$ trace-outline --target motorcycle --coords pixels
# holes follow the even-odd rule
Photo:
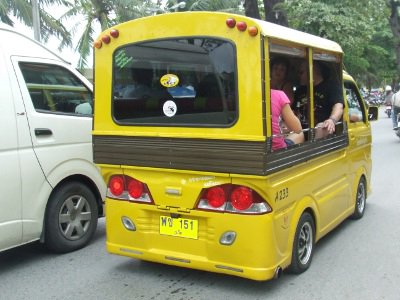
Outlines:
[[[390,119],[391,116],[392,106],[390,105],[386,105],[385,112]]]

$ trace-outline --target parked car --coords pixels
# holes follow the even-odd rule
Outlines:
[[[1,130],[0,155],[0,186],[2,193],[0,200],[0,251],[38,240],[55,252],[69,252],[85,246],[91,239],[97,227],[98,217],[102,216],[106,187],[97,167],[92,162],[92,140],[91,136],[92,120],[91,108],[93,100],[92,85],[76,70],[59,56],[47,49],[39,43],[19,33],[8,26],[0,25],[0,96],[0,126]]]

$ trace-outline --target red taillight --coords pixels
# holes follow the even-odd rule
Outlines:
[[[146,184],[140,181],[129,176],[123,175],[113,175],[110,179],[108,185],[107,197],[112,199],[123,200],[142,203],[154,204],[154,203],[149,190]]]
[[[236,187],[232,192],[230,197],[232,205],[235,209],[240,210],[245,210],[249,208],[253,203],[253,197],[252,192],[249,188],[245,187]]]
[[[131,197],[136,199],[141,197],[142,194],[144,190],[144,186],[143,183],[135,179],[130,179],[128,182],[128,192]]]
[[[123,176],[114,176],[110,179],[109,183],[109,187],[110,191],[113,195],[118,196],[122,195],[122,194],[124,190],[124,180]]]
[[[203,210],[208,210],[216,212],[223,212],[239,214],[263,214],[271,212],[272,210],[271,206],[254,190],[246,186],[231,184],[223,184],[221,185],[203,189],[199,197],[196,208]]]
[[[226,25],[230,28],[234,28],[236,24],[236,20],[232,18],[228,18],[226,21]]]
[[[110,36],[106,35],[102,36],[101,40],[106,44],[109,44],[111,40]]]
[[[117,38],[119,35],[119,31],[115,29],[113,29],[110,31],[110,35],[114,38]]]
[[[225,192],[223,188],[221,187],[213,187],[208,190],[206,194],[206,199],[211,206],[215,208],[221,207],[225,202],[226,198]]]
[[[247,28],[247,24],[244,22],[241,21],[237,23],[236,26],[239,31],[245,31]]]

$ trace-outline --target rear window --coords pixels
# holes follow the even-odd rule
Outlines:
[[[132,44],[118,49],[113,55],[113,95],[112,108],[114,120],[118,123],[124,125],[185,126],[208,126],[213,127],[228,126],[234,123],[238,117],[237,106],[236,63],[235,49],[232,43],[224,40],[211,38],[189,38],[185,39],[172,39]]]

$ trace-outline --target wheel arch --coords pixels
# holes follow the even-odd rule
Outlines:
[[[294,208],[290,224],[290,232],[289,237],[287,243],[287,250],[288,256],[286,260],[286,264],[288,267],[292,259],[293,244],[297,227],[301,217],[305,212],[309,213],[313,219],[314,223],[314,227],[315,233],[314,232],[315,243],[319,238],[318,232],[319,230],[319,211],[314,199],[312,197],[308,196],[299,201]]]
[[[96,200],[98,211],[98,217],[104,216],[105,211],[104,209],[104,205],[102,193],[96,184],[92,179],[87,176],[80,174],[74,174],[62,179],[53,189],[50,194],[47,201],[43,220],[42,231],[40,239],[41,243],[44,243],[46,238],[45,235],[45,224],[48,212],[48,208],[49,206],[50,200],[55,193],[59,190],[61,186],[71,182],[78,182],[82,183],[89,188],[94,195]]]

